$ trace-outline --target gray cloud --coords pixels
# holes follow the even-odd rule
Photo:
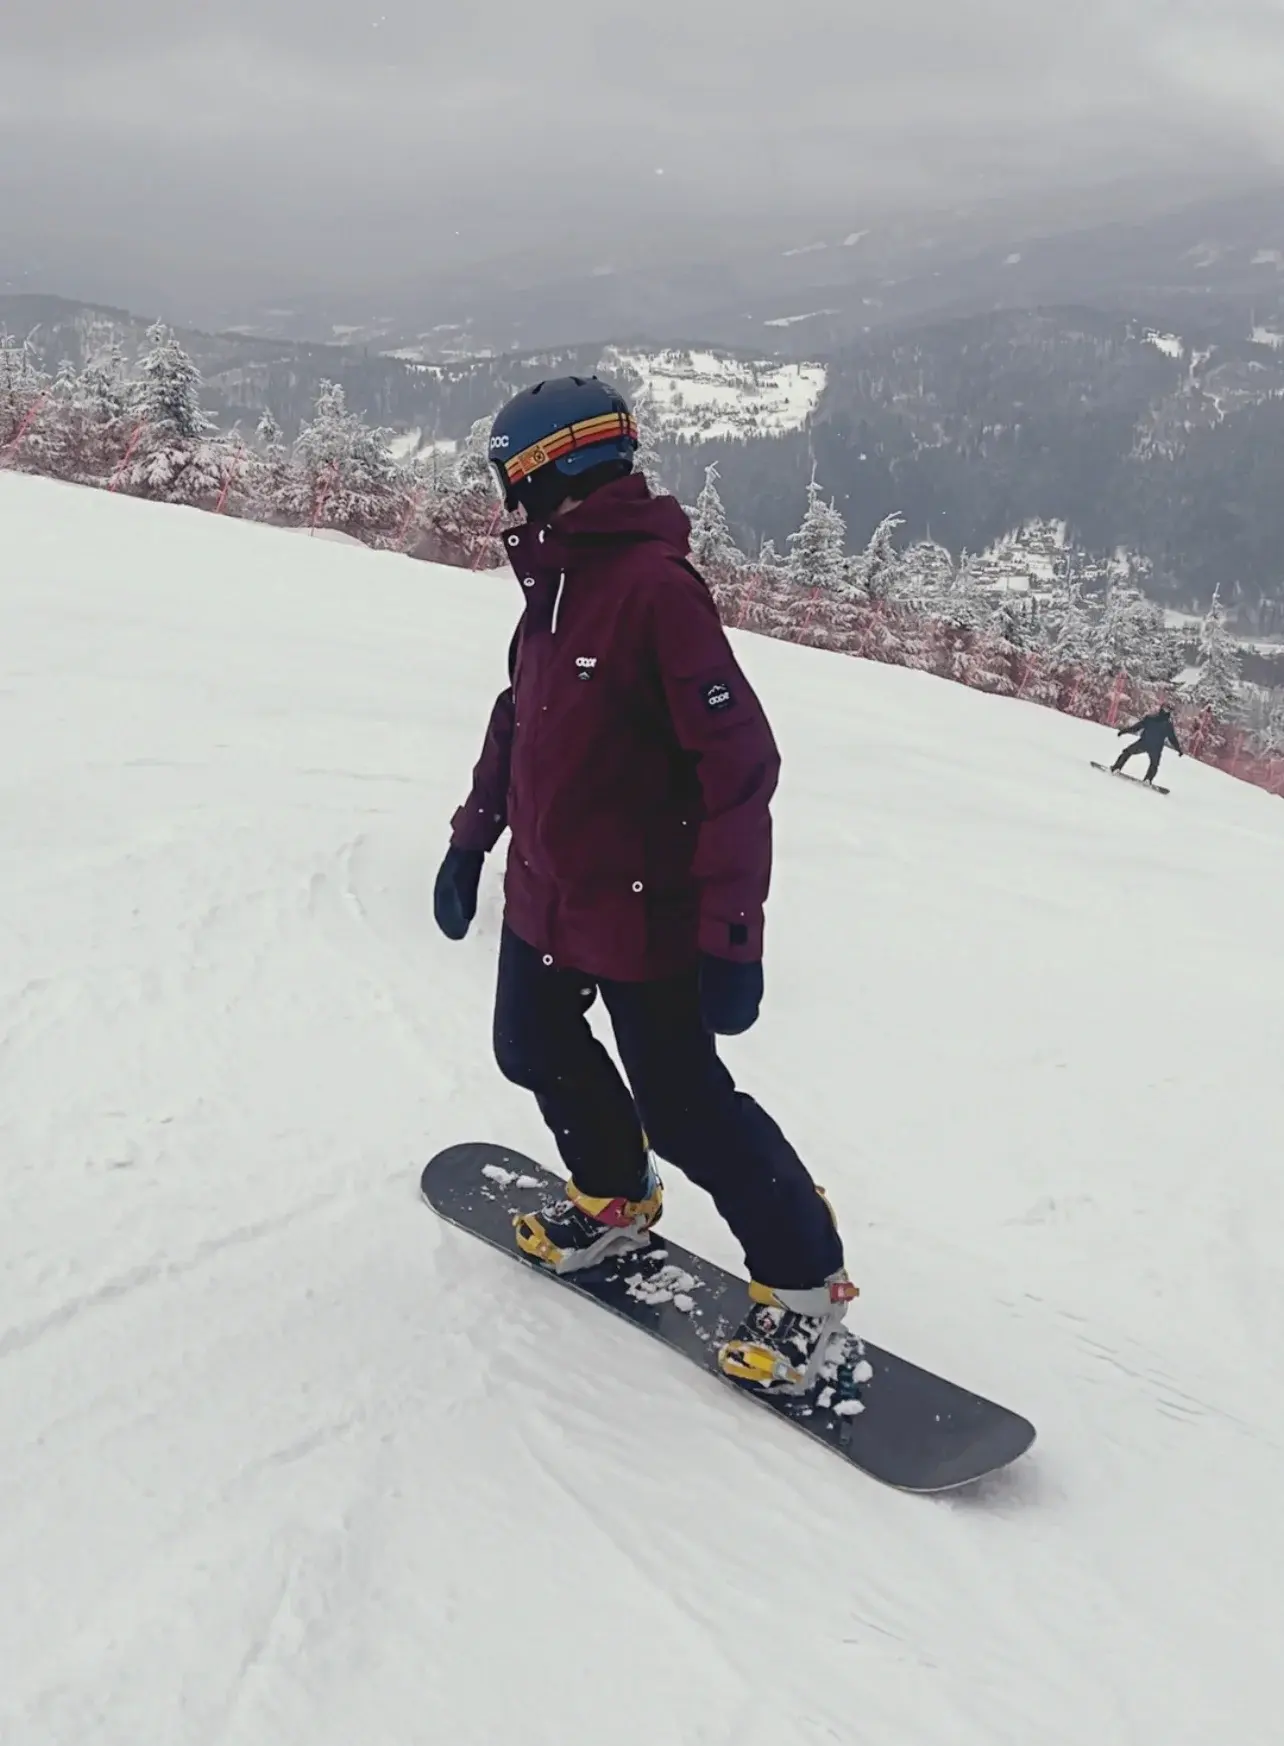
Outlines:
[[[189,285],[197,276],[229,286],[349,284],[490,254],[563,228],[590,244],[635,225],[681,229],[748,214],[777,225],[904,202],[923,203],[1102,178],[1284,160],[1284,122],[1276,96],[1284,69],[1284,27],[1276,0],[899,0],[887,7],[864,0],[650,0],[629,12],[604,0],[470,0],[449,9],[420,0],[223,0],[215,7],[173,7],[172,0],[7,0],[0,102],[0,232],[13,250],[64,276]]]

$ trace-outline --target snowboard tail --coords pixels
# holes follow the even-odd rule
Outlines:
[[[440,1216],[558,1284],[625,1319],[826,1446],[875,1479],[906,1492],[932,1493],[966,1485],[1010,1464],[1030,1448],[1036,1430],[1025,1418],[848,1333],[841,1336],[847,1347],[838,1368],[850,1384],[838,1389],[823,1383],[808,1397],[766,1393],[731,1382],[717,1367],[717,1352],[751,1308],[746,1281],[654,1232],[646,1246],[581,1271],[560,1275],[521,1255],[514,1242],[513,1219],[564,1192],[564,1181],[523,1155],[486,1143],[465,1143],[438,1153],[422,1171],[421,1195]]]

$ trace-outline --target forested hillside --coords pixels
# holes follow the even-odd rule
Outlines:
[[[337,383],[352,411],[420,449],[462,440],[517,387],[548,374],[602,370],[636,398],[670,486],[690,502],[715,461],[732,529],[749,552],[767,539],[779,546],[798,525],[813,470],[841,509],[858,546],[889,513],[904,516],[907,538],[933,537],[961,559],[1035,518],[1064,522],[1072,545],[1105,555],[1120,546],[1147,559],[1155,597],[1200,612],[1216,590],[1245,632],[1271,632],[1284,623],[1284,505],[1278,457],[1284,452],[1284,332],[1259,321],[1239,334],[1207,310],[1186,324],[1080,308],[1004,311],[873,331],[808,366],[701,347],[590,343],[557,351],[446,361],[234,334],[178,333],[203,378],[203,404],[222,428],[252,428],[266,410],[289,438],[311,418],[325,383]],[[30,352],[47,373],[82,369],[118,345],[125,369],[133,370],[146,349],[147,323],[127,313],[30,297],[0,299],[0,329],[30,338]]]
[[[1229,345],[1084,309],[993,314],[869,337],[830,359],[828,385],[808,430],[769,441],[691,445],[678,456],[682,487],[695,490],[709,460],[717,460],[729,516],[744,539],[781,538],[794,524],[814,465],[860,541],[891,511],[904,515],[909,536],[938,538],[956,554],[983,550],[1009,530],[1034,517],[1066,522],[1073,544],[1104,553],[1123,545],[1150,560],[1154,594],[1175,605],[1204,606],[1217,588],[1246,626],[1269,626],[1284,592],[1284,503],[1279,466],[1284,444],[1284,342],[1272,329]]]

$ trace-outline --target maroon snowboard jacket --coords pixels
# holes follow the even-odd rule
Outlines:
[[[687,562],[690,523],[675,498],[651,496],[643,479],[634,474],[602,488],[549,528],[522,527],[504,536],[526,605],[510,651],[510,686],[496,701],[470,795],[452,821],[454,847],[490,851],[506,827],[512,832],[505,886],[505,924],[551,964],[611,980],[643,981],[675,976],[694,965],[698,951],[748,961],[760,959],[771,864],[770,802],[779,772],[779,755],[760,704],[736,663],[706,585]]]

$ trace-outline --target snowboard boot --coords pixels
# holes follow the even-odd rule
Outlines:
[[[653,1164],[649,1163],[645,1194],[640,1199],[591,1197],[583,1193],[571,1179],[567,1184],[567,1198],[514,1218],[516,1241],[520,1251],[561,1274],[595,1266],[610,1258],[645,1246],[662,1210],[663,1189]]]
[[[830,1341],[841,1328],[849,1303],[860,1293],[842,1269],[818,1287],[801,1289],[774,1289],[751,1280],[748,1290],[754,1306],[731,1338],[718,1351],[718,1367],[731,1379],[766,1391],[805,1395],[819,1381]]]

